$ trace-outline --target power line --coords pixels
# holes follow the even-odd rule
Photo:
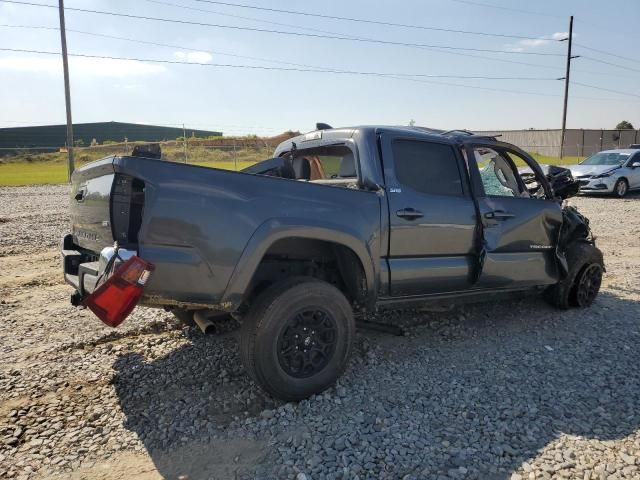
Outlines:
[[[279,70],[318,73],[333,73],[340,74],[369,75],[384,78],[388,78],[423,83],[480,90],[489,91],[493,91],[501,93],[512,93],[524,95],[529,95],[549,97],[557,97],[560,95],[549,94],[534,92],[486,87],[446,82],[442,82],[420,78],[415,78],[408,76],[400,76],[393,74],[383,74],[376,72],[360,72],[340,70],[316,70],[258,66],[246,65],[224,64],[205,63],[171,60],[149,59],[100,55],[78,54],[69,54],[69,56],[76,57],[115,60],[154,63],[217,67],[241,68],[261,70]],[[58,52],[54,52],[34,50],[22,49],[0,48],[0,51],[8,51],[26,53],[31,53],[49,55],[58,55]]]
[[[264,11],[319,18],[331,20],[337,20],[378,25],[412,29],[426,30],[493,37],[538,40],[538,39],[555,40],[551,38],[546,38],[496,33],[462,30],[412,24],[398,23],[353,17],[347,17],[315,13],[296,10],[288,10],[236,3],[209,0],[193,0],[197,2],[227,6]],[[155,0],[147,0],[157,3],[162,3]],[[187,9],[193,7],[183,7]]]
[[[531,63],[493,57],[481,55],[448,51],[443,51],[436,48],[423,47],[422,49],[431,51],[437,53],[461,56],[472,58],[477,58],[500,62],[534,67],[548,69],[555,69],[556,67]],[[285,23],[275,22],[249,17],[242,16],[223,13],[216,11],[177,4],[159,0],[144,0],[149,2],[159,4],[197,11],[238,18],[289,27],[299,28],[299,25],[294,25]],[[350,37],[334,31],[321,30],[314,28],[305,27],[305,30],[315,31],[329,34]],[[557,41],[559,40],[552,39],[529,37],[533,39]],[[290,63],[296,65],[308,66],[309,65]],[[263,7],[254,7],[258,9]],[[267,8],[265,10],[273,10]]]
[[[228,68],[239,68],[301,72],[364,75],[375,76],[464,88],[468,88],[501,92],[555,97],[559,95],[484,87],[461,84],[438,82],[411,77],[432,78],[477,79],[484,80],[533,80],[537,81],[550,80],[560,80],[556,78],[528,77],[504,77],[448,75],[444,75],[358,71],[346,70],[328,67],[313,66],[256,57],[244,56],[218,52],[209,52],[221,55],[226,55],[262,61],[302,66],[308,68],[285,68],[230,64],[192,62],[175,60],[151,59],[82,54],[70,54],[70,56],[92,58],[170,64],[195,65]],[[181,46],[147,41],[77,30],[69,30],[76,33],[116,39],[145,44],[202,52],[203,50],[189,48]],[[141,17],[111,12],[87,11],[91,13],[101,13],[109,15],[121,16],[163,21],[170,21],[172,20],[149,17]],[[56,55],[59,53],[34,50],[1,48],[0,50],[9,51],[52,55]],[[574,84],[629,96],[640,97],[637,95],[575,82],[570,82]],[[29,28],[53,30],[58,30],[53,27],[16,25],[0,25],[5,27],[18,28]],[[53,8],[55,6],[7,0],[0,0],[0,2],[22,4]],[[588,57],[583,57],[591,60],[624,68],[623,66]],[[575,97],[596,100],[609,100],[593,97]],[[88,11],[83,9],[72,9],[70,10]],[[625,67],[631,70],[638,71],[629,67]]]
[[[448,0],[458,3],[506,11],[530,15],[551,17],[563,19],[565,17],[561,15],[520,9],[516,8],[470,0]],[[619,30],[621,29],[613,30],[608,28],[604,31],[617,35],[624,35],[628,37],[630,32],[626,30]],[[581,19],[581,24],[593,26],[602,29],[602,24],[595,22],[588,22]]]
[[[581,86],[598,90],[611,92],[614,93],[622,95],[635,97],[640,98],[640,95],[632,93],[601,87],[596,86],[582,83],[571,81],[572,84]]]
[[[100,59],[151,63],[214,67],[223,68],[231,68],[278,71],[317,73],[346,74],[364,76],[371,76],[423,83],[480,90],[548,97],[558,97],[562,95],[508,89],[487,87],[429,80],[424,78],[444,78],[479,79],[483,77],[445,76],[436,76],[430,77],[426,74],[402,74],[375,72],[368,72],[336,69],[332,70],[326,70],[295,68],[273,67],[250,65],[193,62],[162,59],[151,59],[132,57],[123,57],[102,55],[80,54],[69,53],[68,56],[74,57]],[[59,56],[59,52],[44,51],[28,49],[19,49],[0,47],[0,51],[5,51]],[[634,97],[640,97],[634,94],[611,90],[575,82],[570,82],[574,84],[594,88]],[[589,97],[574,97],[597,100],[610,100],[605,99]],[[485,79],[495,80],[504,78],[490,77]],[[558,79],[543,79],[547,80],[560,80]]]
[[[606,51],[587,46],[579,43],[573,43],[577,46],[584,49],[596,52],[610,56],[638,63],[640,63],[640,59],[636,59],[616,54]]]
[[[220,55],[266,62],[279,63],[304,68],[296,69],[282,69],[285,71],[299,71],[324,73],[367,74],[380,76],[401,77],[455,78],[462,79],[499,80],[538,81],[553,81],[558,79],[554,77],[528,77],[520,76],[516,77],[498,76],[470,75],[447,75],[412,73],[392,73],[370,72],[359,72],[331,67],[305,64],[301,64],[251,56],[239,55],[201,49],[190,48],[179,45],[161,43],[97,33],[70,29],[66,31],[86,35],[120,40],[143,44],[165,47],[176,49]],[[0,24],[0,28],[4,27],[11,28],[39,29],[55,31],[59,31],[57,27],[18,25],[12,25]],[[212,65],[211,63],[203,62],[202,65]],[[196,64],[193,62],[184,62],[190,64]]]
[[[300,25],[271,21],[252,17],[248,17],[240,15],[225,13],[217,11],[167,2],[159,0],[143,0],[152,3],[189,10],[207,13],[233,18],[252,21],[274,25],[296,28],[300,28]],[[335,32],[321,29],[313,28],[306,26],[303,28],[308,31],[320,32],[321,33],[351,37],[350,35]]]
[[[532,15],[543,16],[558,18],[565,18],[559,15],[520,9],[498,5],[493,4],[489,4],[475,1],[467,0],[449,0],[459,3],[496,9]]]
[[[150,45],[170,48],[196,52],[202,52],[211,54],[258,61],[302,67],[323,69],[324,68],[308,64],[304,64],[279,60],[267,58],[244,55],[234,54],[217,50],[209,50],[192,48],[181,45],[154,42],[126,37],[104,34],[73,29],[67,29],[68,32],[97,37],[113,39],[146,45]],[[58,31],[57,27],[40,26],[30,25],[14,25],[0,24],[0,27],[9,28],[36,29]]]
[[[438,75],[415,73],[397,73],[332,69],[275,67],[269,66],[214,63],[161,59],[154,59],[131,57],[122,57],[106,55],[96,55],[88,54],[70,53],[69,56],[87,58],[142,62],[166,64],[206,66],[213,67],[280,71],[293,72],[318,73],[325,73],[370,76],[397,78],[414,78],[412,77],[435,78],[471,79],[494,80],[524,80],[555,81],[559,79],[555,78],[527,77],[492,77],[484,76]],[[22,53],[30,53],[48,55],[59,55],[59,52],[46,51],[29,49],[20,49],[1,47],[0,51],[6,51]]]
[[[562,57],[562,54],[541,52],[527,52],[487,49],[467,47],[456,47],[445,45],[440,45],[384,40],[362,37],[346,36],[342,36],[296,32],[227,25],[168,18],[146,16],[71,7],[66,7],[66,10],[84,13],[88,13],[151,21],[218,28],[225,29],[257,32],[302,37],[371,43],[395,46],[413,47],[422,48],[433,48],[445,50],[481,52],[506,54]],[[0,0],[0,2],[5,3],[15,4],[57,9],[57,6],[14,0]]]
[[[556,70],[556,67],[542,64],[526,62],[475,54],[450,51],[444,51],[432,48],[423,48],[423,50],[428,50],[436,53],[481,59],[496,62],[519,65],[528,66],[538,68]],[[97,33],[71,29],[67,29],[67,31],[77,33],[134,42],[159,46],[170,46],[173,48],[180,48],[184,50],[199,51],[204,51],[200,49],[194,49],[182,46],[178,46],[140,40]],[[209,51],[209,53],[214,53],[221,55],[284,64],[307,67],[313,67],[312,65],[289,62],[278,60],[226,53]],[[15,25],[9,25],[5,24],[0,27],[15,28],[52,29],[57,30],[57,28],[41,26]]]
[[[614,63],[584,55],[580,55],[580,58],[594,62],[595,62],[623,69],[640,73],[640,69],[627,66]]]
[[[610,72],[602,71],[597,71],[577,69],[572,68],[572,72],[592,75],[596,75],[609,77],[618,79],[619,78],[637,78],[637,75],[633,74],[622,74],[616,73],[614,74]]]

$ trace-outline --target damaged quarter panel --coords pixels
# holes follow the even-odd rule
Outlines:
[[[145,181],[145,200],[144,221],[139,234],[139,255],[157,267],[146,291],[146,303],[166,303],[163,299],[184,303],[214,305],[228,310],[237,305],[264,252],[276,240],[286,237],[321,238],[343,244],[354,251],[362,263],[368,285],[373,289],[377,267],[372,258],[379,258],[380,222],[380,197],[374,192],[312,184],[305,182],[138,158],[123,157],[115,159],[115,169]],[[225,296],[228,284],[231,289]]]

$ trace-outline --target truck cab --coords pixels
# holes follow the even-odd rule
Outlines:
[[[429,129],[406,127],[362,127],[316,132],[284,142],[276,149],[275,156],[293,155],[298,159],[306,158],[321,150],[343,152],[342,148],[349,148],[348,162],[356,161],[353,169],[359,188],[378,191],[381,197],[381,210],[378,302],[387,303],[394,300],[501,289],[511,290],[553,284],[560,278],[555,245],[562,222],[562,208],[549,186],[544,173],[530,156],[516,147],[498,141],[494,138],[477,136],[461,131],[443,132]],[[534,171],[536,189],[531,193],[518,172],[523,165]]]

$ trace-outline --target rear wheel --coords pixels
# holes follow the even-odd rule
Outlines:
[[[618,180],[614,186],[614,193],[618,198],[622,198],[627,194],[629,186],[627,180],[623,178],[622,178]]]
[[[258,297],[244,317],[240,342],[241,357],[247,371],[258,384],[273,396],[286,401],[297,401],[324,390],[336,381],[345,369],[350,353],[355,332],[355,324],[351,307],[344,295],[332,285],[315,279],[303,279],[297,278],[278,283],[268,288]]]
[[[569,247],[566,256],[569,270],[566,278],[547,289],[546,296],[551,304],[562,309],[567,309],[573,306],[583,308],[590,306],[596,298],[600,288],[604,269],[602,253],[593,244],[578,242]]]

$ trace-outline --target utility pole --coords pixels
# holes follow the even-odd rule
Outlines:
[[[568,99],[570,76],[571,60],[573,57],[571,56],[572,46],[572,38],[573,22],[574,18],[572,15],[570,18],[569,29],[568,46],[567,53],[565,81],[564,102],[562,126],[561,140],[560,153],[560,158],[563,158],[564,152],[564,148],[566,128],[567,109],[568,105]]]
[[[67,131],[68,170],[68,181],[71,182],[71,176],[74,170],[73,139],[73,133],[71,109],[70,90],[68,63],[66,36],[64,9],[64,4],[63,0],[59,0],[59,10],[60,28],[62,52],[64,77],[66,111]]]

